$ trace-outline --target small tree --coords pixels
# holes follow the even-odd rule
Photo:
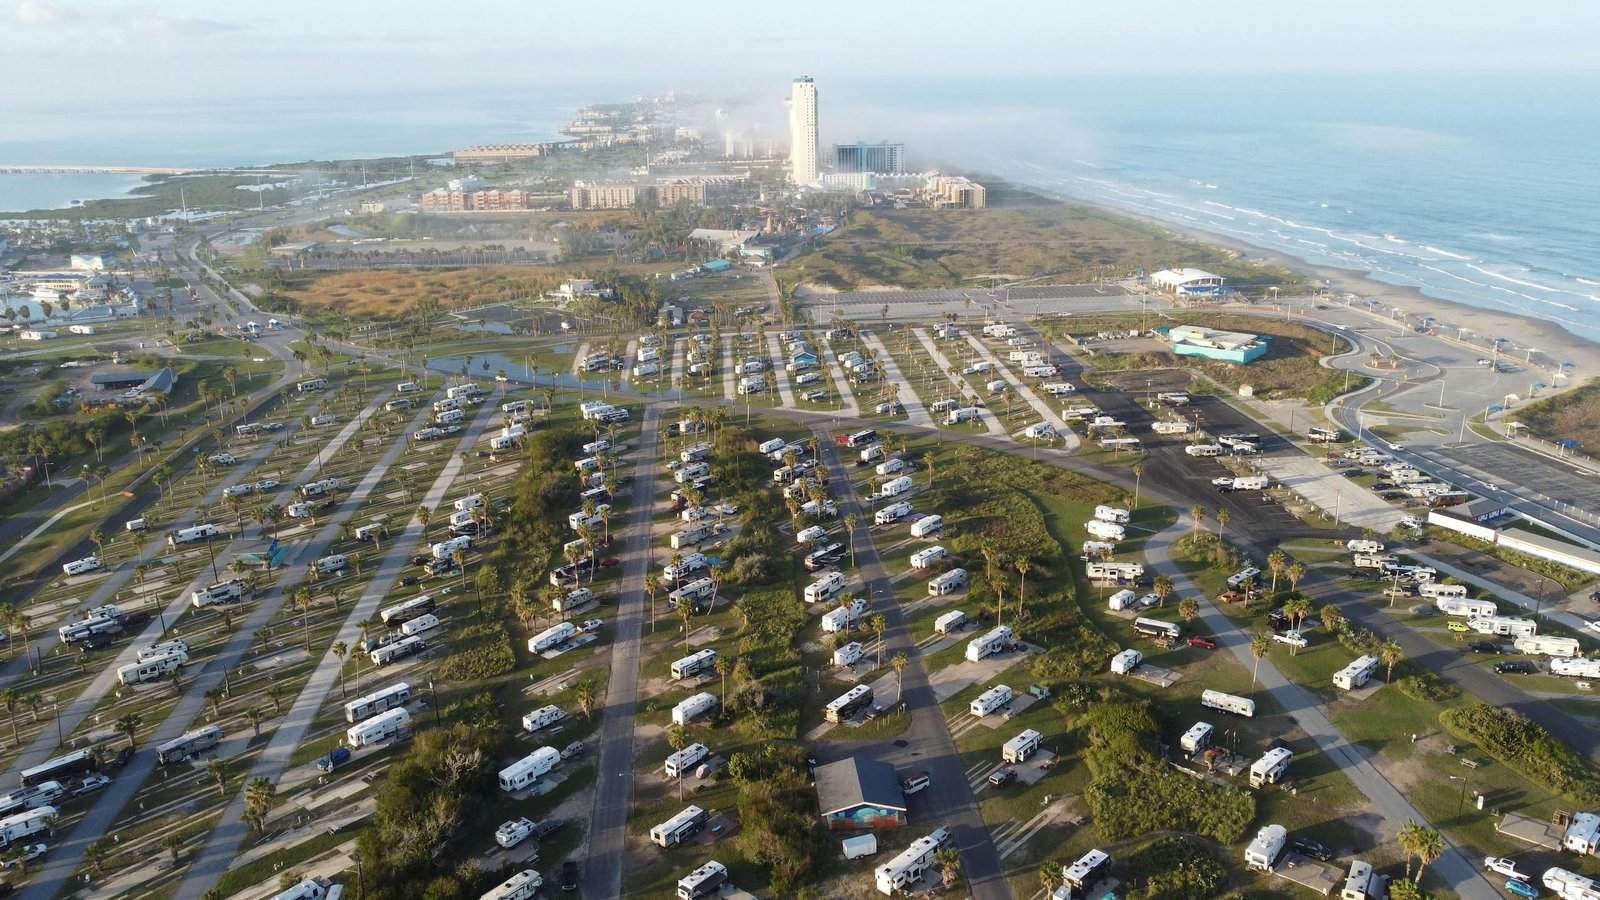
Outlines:
[[[1384,642],[1380,648],[1379,653],[1380,658],[1387,668],[1385,682],[1386,684],[1392,682],[1392,675],[1395,665],[1405,657],[1404,648],[1395,640],[1391,639]]]
[[[892,663],[896,676],[896,704],[902,699],[903,685],[903,671],[908,664],[909,660],[905,653],[901,652],[895,654],[892,659]]]
[[[1252,678],[1253,686],[1258,684],[1259,665],[1262,658],[1268,654],[1271,648],[1271,642],[1266,634],[1258,634],[1251,639],[1250,650],[1255,660]]]
[[[668,733],[668,739],[669,747],[675,752],[682,750],[688,745],[689,741],[686,729],[681,725],[673,725]],[[678,768],[677,785],[678,801],[682,801],[682,773],[683,767]]]
[[[220,759],[212,759],[207,766],[207,774],[216,782],[220,797],[225,796],[228,767],[227,761]]]
[[[1321,607],[1319,615],[1326,629],[1333,633],[1337,633],[1345,617],[1342,611],[1336,604],[1329,603]]]
[[[944,847],[935,852],[934,862],[941,872],[941,884],[947,890],[953,888],[960,875],[961,865],[961,860],[957,851],[949,847]]]
[[[1179,602],[1178,609],[1180,615],[1186,623],[1192,623],[1200,616],[1200,607],[1198,601],[1193,598],[1187,598]]]
[[[331,651],[340,663],[340,678],[341,696],[346,696],[345,685],[345,675],[344,664],[346,659],[349,654],[349,648],[347,643],[343,641],[337,641],[331,646]]]
[[[142,725],[142,717],[137,713],[128,713],[115,721],[115,730],[127,737],[129,749],[135,749],[137,732]]]

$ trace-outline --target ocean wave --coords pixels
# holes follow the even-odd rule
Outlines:
[[[1589,297],[1587,293],[1519,279],[1490,269],[1486,269],[1474,264],[1469,264],[1469,267],[1487,276],[1532,289],[1554,294],[1563,294],[1580,297]]]
[[[1423,244],[1420,247],[1425,250],[1450,258],[1466,261],[1474,259],[1474,257],[1455,253],[1429,245]]]
[[[1592,286],[1600,286],[1600,281],[1596,281],[1577,276],[1571,276],[1579,283]]]

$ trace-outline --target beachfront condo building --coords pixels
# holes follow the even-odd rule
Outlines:
[[[794,183],[803,186],[818,183],[818,123],[816,86],[811,76],[800,76],[793,80],[790,107],[791,155],[791,172]]]
[[[901,142],[885,142],[875,144],[859,143],[843,145],[833,144],[833,169],[839,173],[858,173],[901,174],[905,172],[905,145]]]

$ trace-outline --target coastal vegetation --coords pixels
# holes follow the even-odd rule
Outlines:
[[[1121,352],[1097,348],[1091,343],[1079,352],[1099,375],[1113,377],[1119,373],[1160,369],[1184,370],[1203,383],[1208,382],[1232,391],[1249,384],[1256,398],[1269,399],[1297,397],[1317,405],[1363,386],[1368,380],[1325,367],[1321,360],[1353,350],[1347,339],[1305,325],[1266,316],[1209,313],[1198,310],[1166,312],[1160,322],[1165,326],[1189,324],[1270,336],[1271,345],[1265,356],[1247,365],[1176,356],[1163,345]],[[1138,314],[1123,314],[1044,319],[1034,323],[1044,334],[1056,339],[1089,336],[1108,331],[1128,331],[1153,324]]]
[[[1226,276],[1231,284],[1245,289],[1293,283],[1297,279],[1289,271],[1245,262],[1235,253],[1097,207],[1054,200],[999,184],[990,189],[991,207],[977,210],[863,210],[853,213],[845,226],[822,240],[815,251],[777,270],[786,288],[808,283],[844,291],[882,285],[908,288],[987,287],[986,276],[1033,278],[1044,276],[1061,283],[1080,283],[1126,277],[1140,267],[1199,266]]]
[[[1446,710],[1440,717],[1442,723],[1453,734],[1476,743],[1487,753],[1509,768],[1531,781],[1553,792],[1590,804],[1600,797],[1600,773],[1591,762],[1575,752],[1525,716],[1515,711],[1475,702],[1468,705]]]
[[[209,174],[175,176],[161,175],[147,176],[145,184],[132,190],[129,196],[109,199],[92,199],[71,207],[60,209],[0,212],[6,218],[45,219],[94,219],[158,217],[186,208],[192,211],[222,210],[229,211],[255,210],[259,205],[274,206],[292,199],[291,191],[282,187],[264,187],[258,194],[257,185],[272,185],[272,180],[290,177],[290,173],[264,170],[261,175]]]
[[[1530,404],[1508,415],[1508,420],[1520,423],[1527,434],[1551,443],[1574,441],[1584,452],[1592,454],[1600,449],[1600,381],[1592,381],[1575,389]]]

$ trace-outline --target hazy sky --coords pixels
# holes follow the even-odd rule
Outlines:
[[[716,0],[578,3],[561,0],[153,0],[145,3],[79,0],[0,0],[0,53],[10,77],[0,116],[9,104],[134,98],[158,102],[166,97],[327,95],[422,87],[453,89],[570,84],[631,85],[639,91],[674,85],[708,92],[806,72],[833,83],[928,75],[991,77],[1228,72],[1405,72],[1595,71],[1600,65],[1592,44],[1600,26],[1600,4],[1589,0],[1344,0],[1314,4],[1273,0],[1060,0],[987,3],[815,0],[787,4]]]

